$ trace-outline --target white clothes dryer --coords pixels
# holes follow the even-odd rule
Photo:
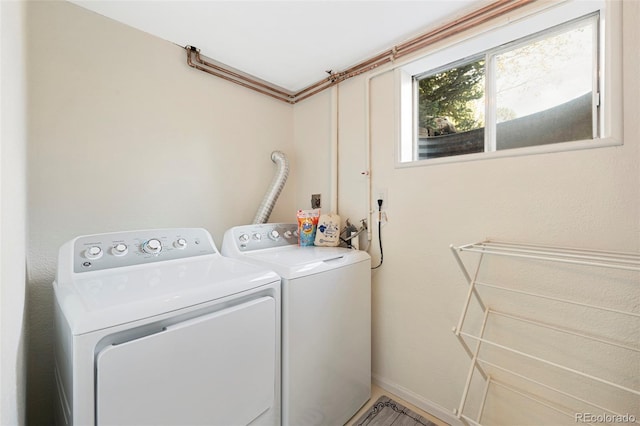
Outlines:
[[[370,257],[366,252],[336,247],[299,247],[297,241],[297,225],[277,223],[240,226],[229,229],[223,238],[222,254],[274,270],[282,279],[282,421],[285,426],[343,425],[369,400],[371,392],[371,284]]]
[[[122,232],[84,236],[73,239],[60,248],[57,275],[53,285],[55,293],[55,346],[56,422],[63,425],[280,425],[280,278],[270,270],[220,256],[208,231],[203,229],[187,228]]]

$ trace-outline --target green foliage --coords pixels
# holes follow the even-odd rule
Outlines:
[[[473,101],[481,99],[484,93],[484,77],[485,73],[484,60],[480,60],[462,65],[419,80],[418,88],[419,102],[419,126],[425,128],[429,127],[433,128],[433,117],[447,117],[449,121],[455,125],[457,131],[465,131],[481,127],[485,124],[476,119],[476,113]]]

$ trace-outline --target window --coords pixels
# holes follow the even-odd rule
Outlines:
[[[417,103],[418,147],[417,146],[418,159],[425,159],[480,152],[484,152],[485,100],[485,87],[486,61],[484,56],[450,66],[443,70],[423,76],[414,77]]]
[[[607,82],[604,77],[611,67],[606,65],[604,50],[602,25],[604,12],[599,8],[584,15],[568,19],[556,10],[545,12],[563,16],[561,21],[537,31],[528,29],[538,25],[520,21],[501,29],[503,35],[493,38],[495,46],[481,51],[476,48],[492,37],[486,35],[445,49],[401,68],[401,124],[400,162],[419,162],[450,157],[448,161],[484,158],[490,153],[494,156],[544,152],[577,148],[566,145],[576,142],[583,148],[621,142],[609,140],[613,132],[605,125],[611,122],[612,108],[603,109],[603,96]],[[539,14],[530,20],[544,23],[545,18]],[[505,39],[511,31],[520,37]],[[405,119],[410,109],[412,120]],[[517,24],[520,31],[512,31]]]

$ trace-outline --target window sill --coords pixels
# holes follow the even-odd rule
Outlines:
[[[607,138],[567,142],[511,149],[491,152],[485,152],[419,160],[407,162],[396,162],[396,169],[414,167],[431,166],[454,163],[514,157],[564,152],[618,146],[622,146],[623,142],[622,138],[607,137]]]

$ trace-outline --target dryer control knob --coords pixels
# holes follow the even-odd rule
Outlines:
[[[85,250],[85,257],[92,260],[98,259],[102,257],[103,253],[102,249],[98,246],[92,246]]]
[[[280,237],[280,235],[278,231],[274,229],[268,233],[269,238],[270,238],[275,241],[279,239]]]
[[[142,244],[142,248],[145,253],[152,254],[159,254],[162,250],[162,243],[157,239],[151,239]]]
[[[179,238],[174,242],[173,246],[179,249],[185,249],[187,246],[187,240],[184,238]]]
[[[122,243],[117,243],[112,249],[112,251],[113,255],[118,256],[123,256],[127,254],[128,252],[128,248],[126,244]]]
[[[248,235],[243,233],[239,236],[239,240],[241,243],[245,243],[249,241],[249,237]]]
[[[283,234],[286,239],[290,239],[293,235],[291,231],[288,230],[283,233],[285,234]]]
[[[262,236],[260,233],[256,232],[254,232],[252,237],[254,240],[259,241],[261,240]]]

